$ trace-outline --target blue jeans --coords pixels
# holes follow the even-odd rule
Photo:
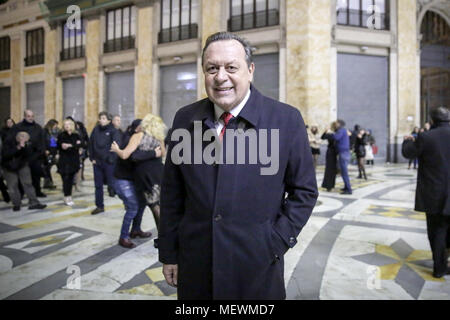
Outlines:
[[[104,181],[106,180],[108,186],[113,187],[114,185],[114,176],[113,178],[115,164],[109,164],[104,161],[96,160],[96,164],[93,165],[94,172],[95,194],[95,201],[96,207],[104,209],[104,194],[103,189]]]
[[[351,152],[347,151],[345,152],[339,153],[339,164],[341,172],[341,175],[343,179],[345,187],[345,190],[352,192],[350,181],[348,174],[348,167],[351,157],[350,153]]]
[[[146,207],[146,203],[144,195],[136,190],[135,186],[133,181],[119,179],[115,179],[114,185],[115,191],[120,198],[123,202],[126,210],[122,225],[120,238],[127,239],[129,238],[130,228],[132,222],[132,231],[141,231],[141,225],[143,213]]]

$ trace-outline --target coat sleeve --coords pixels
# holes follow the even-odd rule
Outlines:
[[[92,163],[93,159],[93,146],[94,142],[95,126],[91,133],[91,135],[88,142],[88,150],[89,158]]]
[[[156,158],[156,151],[154,150],[145,151],[137,149],[137,150],[132,153],[130,157],[131,161],[138,162],[140,162],[150,160]]]
[[[311,215],[318,197],[318,192],[316,179],[312,156],[309,146],[307,134],[303,120],[299,112],[296,111],[294,119],[295,123],[291,124],[293,129],[293,134],[290,146],[287,165],[284,178],[285,188],[287,195],[282,206],[282,210],[278,215],[273,227],[272,236],[275,251],[278,256],[284,255],[287,250],[295,246],[299,234]]]
[[[161,197],[160,201],[161,205],[161,213],[158,245],[159,249],[159,261],[165,264],[178,264],[178,228],[181,220],[184,214],[185,198],[184,180],[179,166],[173,163],[170,155],[173,147],[177,142],[169,141],[168,151],[165,163],[164,172],[161,189]],[[173,128],[177,128],[179,113],[175,116]]]
[[[402,156],[408,159],[413,159],[417,158],[421,155],[422,151],[422,135],[419,134],[415,141],[409,140],[404,140],[402,144]]]

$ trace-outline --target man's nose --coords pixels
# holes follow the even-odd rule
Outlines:
[[[224,67],[220,67],[217,73],[216,74],[215,78],[216,82],[222,83],[222,82],[226,81],[228,77]]]

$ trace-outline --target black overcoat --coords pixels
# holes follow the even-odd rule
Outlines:
[[[450,217],[450,122],[440,122],[435,128],[419,134],[416,141],[406,140],[403,142],[402,151],[403,156],[410,159],[418,158],[419,162],[416,193],[415,204],[415,210],[432,214],[442,214]]]
[[[322,184],[322,188],[331,189],[335,187],[335,184],[337,172],[337,154],[335,146],[334,135],[330,133],[324,133],[320,139],[328,141],[328,145],[326,153],[326,159],[324,176]]]
[[[65,130],[58,135],[57,141],[59,156],[59,160],[57,165],[58,169],[58,173],[63,174],[73,174],[80,170],[80,158],[79,149],[86,146],[83,143],[79,134],[75,132],[69,135]],[[72,144],[72,147],[65,150],[61,147],[63,143]]]
[[[236,155],[233,164],[199,164],[175,163],[172,151],[180,138],[177,138],[177,129],[184,128],[190,133],[189,141],[194,151],[194,121],[204,130],[214,128],[214,105],[208,98],[180,109],[175,117],[166,160],[161,195],[161,216],[159,236],[159,260],[165,264],[178,264],[178,299],[285,299],[285,294],[283,254],[296,244],[298,235],[310,217],[318,196],[314,166],[304,122],[299,111],[295,108],[263,96],[252,85],[250,98],[236,119],[230,121],[228,128],[247,134],[251,128],[257,131],[259,144],[263,141],[261,129],[267,129],[269,140],[279,132],[279,153],[276,149],[277,143],[269,143],[270,152],[279,159],[276,174],[262,175],[260,169],[271,166],[258,158],[257,164],[251,164],[247,147],[245,164],[237,164]],[[201,151],[211,142],[203,142]],[[227,138],[225,134],[223,145],[227,146]]]

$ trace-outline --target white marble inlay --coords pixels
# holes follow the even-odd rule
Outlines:
[[[51,275],[93,255],[117,243],[117,238],[102,234],[82,241],[69,246],[45,256],[19,266],[0,276],[0,299],[3,299]]]
[[[1,255],[0,256],[0,274],[1,274],[8,271],[12,269],[13,265],[13,261],[9,258],[5,256]]]
[[[331,198],[321,195],[319,195],[318,201],[322,202],[321,203],[320,205],[314,207],[313,213],[317,213],[324,212],[334,210],[336,210],[342,207],[343,205],[342,201],[336,200],[338,199]]]
[[[6,246],[4,248],[10,248],[24,251],[28,253],[32,254],[37,252],[48,248],[71,240],[82,236],[82,234],[77,232],[69,231],[61,232],[38,237],[34,239],[32,239]],[[46,242],[41,242],[41,245],[35,246],[28,248],[25,247],[33,243],[40,244],[35,242],[41,238],[56,237],[61,237],[67,236],[68,237],[60,242],[46,244]]]
[[[399,239],[402,239],[415,250],[424,250],[429,251],[430,249],[426,234],[355,226],[345,226],[341,231],[334,245],[328,260],[322,282],[320,297],[322,299],[411,299],[412,297],[398,284],[393,280],[380,280],[380,288],[372,288],[370,265],[352,258],[355,256],[374,253],[377,244],[390,246]]]
[[[158,252],[153,246],[153,241],[147,241],[147,242],[122,254],[87,274],[81,276],[81,289],[86,291],[107,292],[112,292],[118,289],[123,284],[132,279],[136,275],[147,269],[158,260]]]
[[[314,237],[329,220],[328,218],[317,217],[311,216],[307,223],[300,233],[297,239],[297,244],[291,249],[287,251],[284,257],[285,264],[284,273],[285,285],[287,285],[291,277],[293,272],[305,250],[307,248]]]
[[[95,292],[88,291],[76,290],[59,289],[46,296],[40,300],[176,300],[176,297],[160,296],[140,295],[136,295],[124,293]]]

